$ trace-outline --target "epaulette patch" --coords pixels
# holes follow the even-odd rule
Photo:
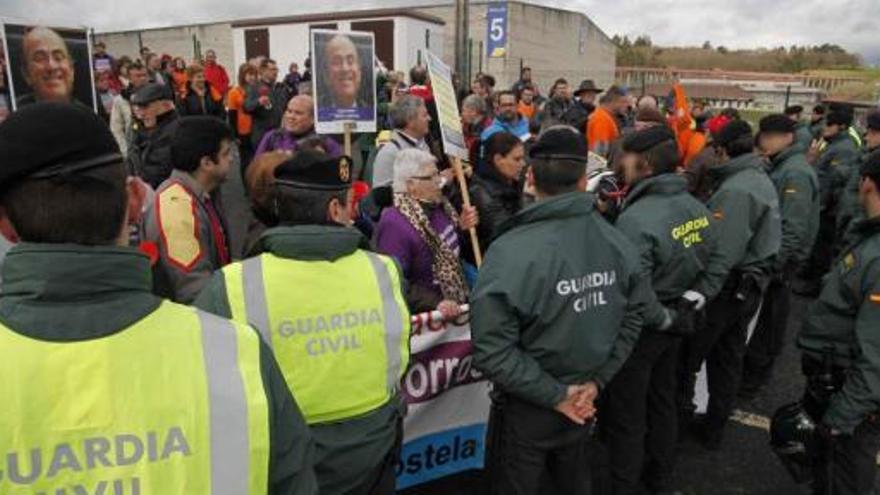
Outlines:
[[[201,256],[201,248],[199,240],[198,223],[195,210],[196,206],[193,199],[181,184],[173,184],[159,193],[157,199],[157,207],[158,223],[162,241],[169,261],[184,270],[189,271]]]

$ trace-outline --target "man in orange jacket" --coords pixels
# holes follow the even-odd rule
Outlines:
[[[623,113],[629,103],[626,92],[623,88],[615,85],[610,87],[599,99],[599,108],[590,116],[587,126],[587,138],[589,150],[600,155],[607,156],[611,143],[621,135],[617,121],[618,116]]]

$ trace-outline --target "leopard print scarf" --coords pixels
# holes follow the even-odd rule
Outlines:
[[[428,246],[432,254],[432,270],[445,300],[451,300],[461,303],[467,302],[468,290],[461,262],[458,256],[440,238],[438,234],[431,226],[428,218],[420,202],[408,195],[399,193],[394,195],[394,205],[416,230],[421,238]],[[457,213],[449,201],[444,198],[442,204],[445,213],[451,220],[454,227],[459,228],[460,221]]]

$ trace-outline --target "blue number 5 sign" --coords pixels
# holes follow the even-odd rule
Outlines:
[[[498,2],[488,4],[487,17],[487,57],[506,57],[508,7],[506,2]]]

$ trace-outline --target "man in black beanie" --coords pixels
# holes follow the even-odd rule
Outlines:
[[[676,402],[678,351],[682,336],[694,333],[694,311],[702,310],[707,299],[692,289],[709,261],[714,239],[710,210],[688,193],[686,178],[675,174],[681,160],[675,136],[667,126],[660,125],[632,133],[622,141],[622,167],[629,190],[615,225],[636,245],[643,274],[652,280],[651,302],[646,311],[644,328],[630,358],[608,386],[601,421],[609,452],[613,492],[620,495],[639,493],[640,481],[645,480],[651,493],[674,493],[674,473],[678,418]]]
[[[101,459],[84,469],[74,460],[62,476],[42,475],[37,457],[26,476],[7,469],[0,481],[0,493],[30,492],[59,493],[71,487],[100,491],[114,478],[115,491],[162,493],[255,493],[281,495],[318,493],[313,467],[313,441],[272,354],[253,329],[191,308],[162,300],[151,293],[150,258],[128,245],[128,226],[140,216],[143,194],[139,184],[127,175],[117,143],[107,126],[88,108],[73,104],[33,103],[14,113],[0,127],[0,194],[0,231],[21,240],[7,255],[3,269],[3,295],[0,299],[0,388],[6,397],[0,417],[0,450],[14,460],[47,451],[66,452],[66,459]],[[124,459],[125,443],[139,445],[126,462],[110,463],[106,459]],[[157,462],[157,445],[164,445],[161,462]]]
[[[751,399],[769,379],[775,359],[781,352],[785,341],[793,275],[809,258],[819,228],[819,188],[816,173],[808,164],[801,145],[797,141],[798,127],[787,115],[775,114],[761,119],[757,141],[760,151],[769,161],[769,175],[776,188],[779,199],[782,222],[782,242],[763,301],[762,309],[754,332],[748,346],[740,395]]]
[[[797,344],[803,352],[802,367],[807,383],[803,404],[806,411],[817,424],[815,440],[825,450],[819,459],[814,459],[813,493],[820,494],[850,495],[874,493],[877,468],[876,458],[880,447],[880,424],[877,419],[880,400],[880,378],[876,372],[880,367],[880,242],[880,150],[867,157],[859,171],[859,200],[866,218],[858,222],[852,231],[852,242],[845,248],[826,278],[819,298],[809,307]]]
[[[475,366],[494,383],[488,438],[488,468],[493,494],[524,495],[547,493],[566,495],[589,493],[591,484],[587,458],[596,396],[622,367],[638,338],[649,288],[638,263],[638,253],[625,236],[606,222],[596,209],[593,196],[585,192],[588,151],[583,135],[568,125],[547,128],[530,151],[531,170],[526,180],[535,188],[538,201],[506,221],[487,254],[470,304]]]
[[[837,251],[845,247],[852,239],[853,228],[860,220],[864,219],[864,211],[859,201],[859,196],[858,192],[860,176],[857,172],[858,168],[850,174],[843,193],[837,216]],[[872,153],[880,149],[880,109],[875,108],[866,115],[866,131],[863,145],[857,167],[861,167]]]
[[[709,401],[705,417],[695,428],[706,449],[715,450],[720,448],[725,427],[734,407],[742,373],[747,327],[758,308],[781,244],[781,226],[778,197],[772,182],[765,172],[761,158],[754,150],[754,140],[750,124],[741,120],[734,120],[725,126],[715,138],[713,144],[720,162],[708,171],[716,187],[707,205],[718,225],[718,240],[706,272],[693,289],[708,298],[706,326],[687,341],[684,362],[686,374],[680,397],[681,412],[694,411],[692,400],[694,383],[702,362],[706,361],[709,389]]]
[[[810,119],[809,129],[812,136],[813,140],[821,139],[825,121],[825,115],[827,112],[825,105],[818,104],[813,107]]]
[[[802,120],[802,114],[804,110],[803,106],[799,105],[794,105],[786,108],[784,112],[784,116],[793,121],[795,125],[795,143],[805,152],[809,150],[813,141],[813,136],[807,123]]]
[[[814,296],[818,294],[822,276],[827,272],[831,265],[837,240],[837,218],[842,195],[850,175],[854,168],[858,166],[859,150],[848,131],[853,121],[853,113],[850,107],[843,105],[831,105],[826,116],[825,123],[822,133],[824,146],[814,165],[819,179],[821,211],[819,231],[808,268],[803,277],[807,284],[797,292],[807,295]]]

